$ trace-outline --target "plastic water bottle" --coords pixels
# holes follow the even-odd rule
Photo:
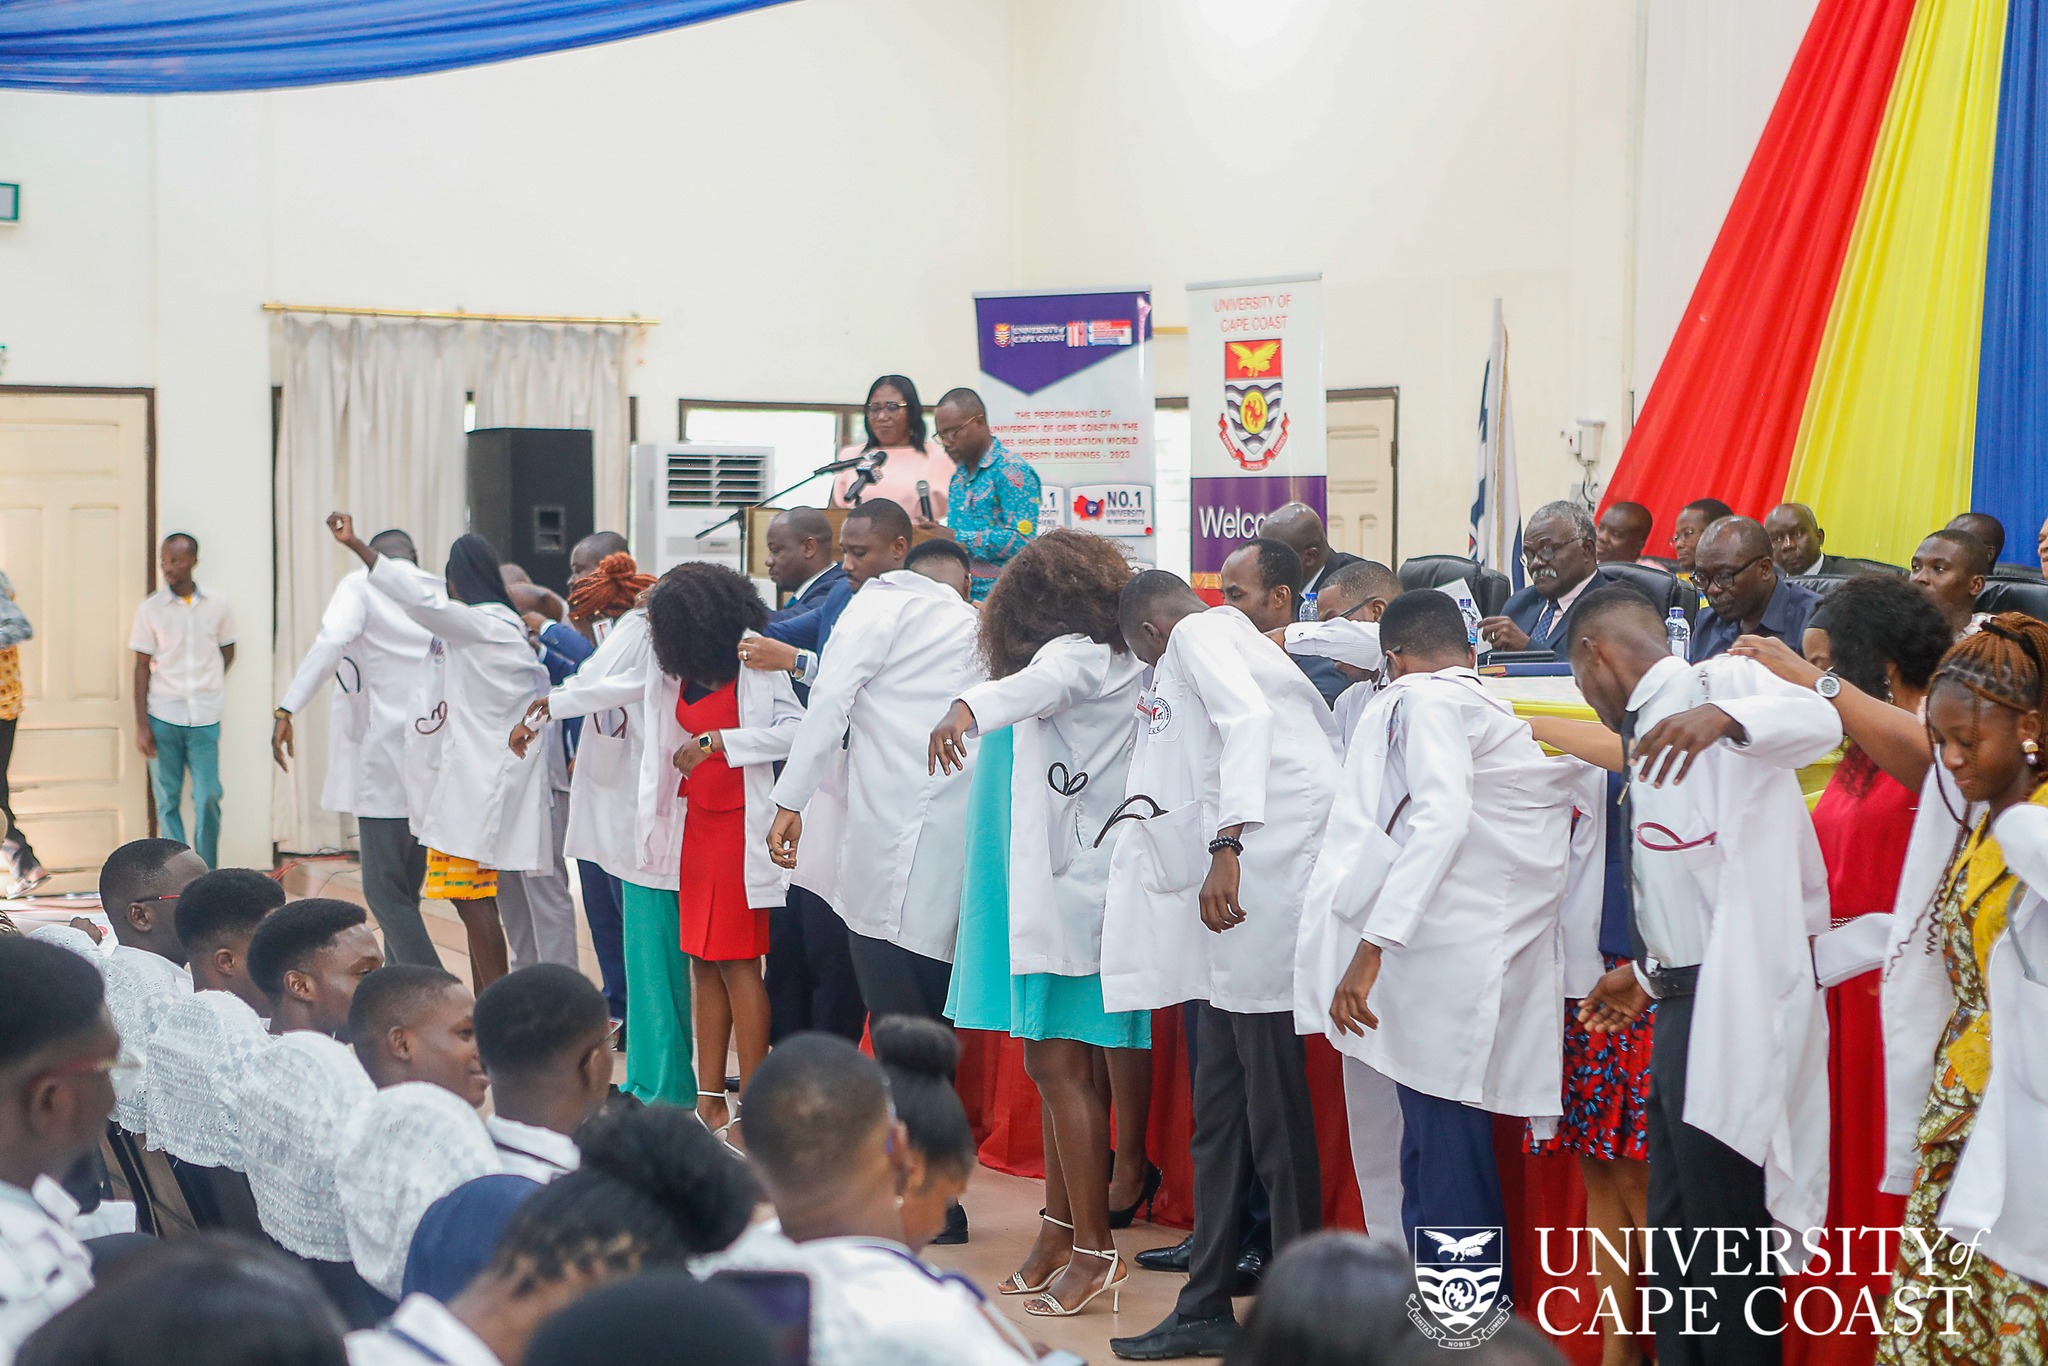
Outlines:
[[[1691,630],[1682,608],[1673,607],[1668,610],[1666,628],[1670,652],[1681,660],[1688,660]]]
[[[1313,590],[1302,593],[1296,620],[1308,622],[1318,621],[1317,608],[1318,594]]]

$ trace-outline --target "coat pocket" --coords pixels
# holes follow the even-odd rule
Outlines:
[[[1052,874],[1057,877],[1066,874],[1085,843],[1082,827],[1081,793],[1065,796],[1054,790],[1047,794],[1047,836]]]
[[[1137,823],[1133,837],[1140,842],[1139,882],[1145,891],[1158,895],[1179,894],[1196,888],[1205,877],[1209,862],[1207,843],[1201,824],[1201,804],[1198,800]]]

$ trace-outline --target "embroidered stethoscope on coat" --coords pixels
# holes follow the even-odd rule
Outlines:
[[[415,730],[422,735],[430,735],[436,733],[445,726],[447,719],[447,705],[445,700],[437,704],[426,717],[416,718],[413,724]]]

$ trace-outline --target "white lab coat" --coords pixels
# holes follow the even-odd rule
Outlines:
[[[1941,1212],[1941,1221],[1959,1241],[1978,1241],[1978,1253],[2037,1283],[2048,1284],[2048,1166],[2040,1160],[2048,1151],[2048,915],[2043,912],[2043,889],[2048,889],[2048,808],[2027,802],[2000,813],[1991,832],[2025,890],[2009,907],[2008,928],[1991,947],[1985,976],[1992,1035],[1992,1070]]]
[[[745,878],[750,909],[772,909],[785,904],[789,875],[769,858],[768,835],[775,814],[773,765],[787,756],[804,715],[787,673],[742,668],[738,671],[737,704],[740,727],[720,732],[727,764],[742,768],[745,808]],[[695,739],[675,718],[681,682],[661,671],[650,652],[642,672],[643,698],[637,721],[644,725],[645,743],[640,754],[636,835],[640,849],[640,870],[628,879],[647,886],[677,887],[686,803],[680,793],[681,779],[671,760],[677,749]]]
[[[1290,655],[1324,658],[1363,670],[1372,676],[1345,689],[1330,708],[1340,738],[1339,757],[1348,750],[1354,731],[1367,706],[1386,685],[1383,674],[1384,654],[1379,645],[1379,624],[1338,617],[1327,621],[1290,623],[1285,629],[1286,649]]]
[[[1792,1231],[1823,1226],[1829,1175],[1829,1104],[1825,999],[1814,977],[1810,939],[1830,926],[1825,869],[1795,770],[1822,758],[1842,742],[1836,709],[1810,690],[1783,682],[1751,660],[1722,655],[1689,668],[1690,706],[1709,702],[1731,715],[1749,734],[1745,745],[1718,744],[1700,754],[1678,792],[1690,799],[1683,815],[1659,811],[1684,827],[1656,832],[1656,841],[1676,847],[1710,911],[1690,1030],[1685,1120],[1764,1168],[1766,1204],[1774,1219]],[[1639,829],[1636,858],[1644,857]]]
[[[402,739],[414,714],[409,711],[433,637],[389,597],[370,588],[367,569],[359,569],[340,580],[323,615],[319,630],[278,705],[295,714],[302,712],[325,681],[334,680],[328,727],[328,764],[320,799],[322,808],[363,818],[406,818],[407,812]],[[395,564],[431,581],[432,576],[401,560]]]
[[[852,931],[891,942],[922,956],[950,962],[954,955],[963,870],[969,772],[928,774],[928,736],[954,700],[985,675],[977,654],[979,615],[951,589],[912,571],[891,571],[868,581],[850,601],[826,645],[801,727],[773,796],[778,807],[803,811],[823,784],[845,737],[846,809],[829,899]],[[807,820],[800,851],[815,838]]]
[[[570,806],[564,841],[564,856],[594,862],[608,874],[647,886],[675,889],[678,869],[672,860],[664,872],[665,881],[649,882],[641,867],[637,831],[640,761],[647,729],[640,714],[645,692],[645,671],[653,654],[644,610],[636,608],[620,617],[577,671],[549,693],[549,711],[556,721],[583,717],[576,760],[569,782]]]
[[[1415,1091],[1503,1114],[1543,1117],[1562,1114],[1560,910],[1566,889],[1577,760],[1548,758],[1507,702],[1487,694],[1475,671],[1462,667],[1398,678],[1367,708],[1351,746],[1303,914],[1296,979],[1296,1024],[1302,1033],[1326,1033],[1338,1050]],[[1369,1001],[1381,1024],[1362,1036],[1333,1029],[1327,1011],[1362,938],[1382,946],[1382,967]]]
[[[1164,814],[1116,824],[1102,947],[1103,1002],[1109,1011],[1155,1009],[1195,999],[1234,1013],[1274,1013],[1293,1009],[1295,948],[1300,915],[1340,772],[1331,712],[1299,668],[1237,609],[1224,606],[1181,619],[1155,669],[1126,789],[1135,815],[1154,809],[1136,797],[1149,797]],[[1240,899],[1246,919],[1220,935],[1201,922],[1198,894],[1212,862],[1206,846],[1219,829],[1243,824]]]
[[[976,734],[1011,727],[1014,750],[1008,871],[1011,972],[1082,976],[1099,973],[1103,910],[1108,892],[1111,843],[1095,847],[1095,838],[1123,798],[1139,720],[1143,662],[1077,633],[1047,641],[1020,672],[968,688],[962,696],[976,719]],[[1052,785],[1056,776],[1070,789],[1080,781],[1080,791],[1066,795]]]
[[[414,566],[380,556],[368,580],[435,637],[409,726],[407,764],[413,832],[424,846],[501,871],[543,871],[553,866],[551,796],[543,747],[531,747],[523,760],[512,753],[506,739],[532,702],[547,691],[547,678],[518,615],[503,604],[470,605],[449,600],[441,583],[418,573]]]

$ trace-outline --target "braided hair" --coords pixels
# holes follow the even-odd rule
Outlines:
[[[639,595],[655,583],[655,576],[640,573],[632,556],[621,551],[605,555],[595,570],[571,585],[568,600],[571,621],[588,621],[595,617],[615,619],[631,609]]]

